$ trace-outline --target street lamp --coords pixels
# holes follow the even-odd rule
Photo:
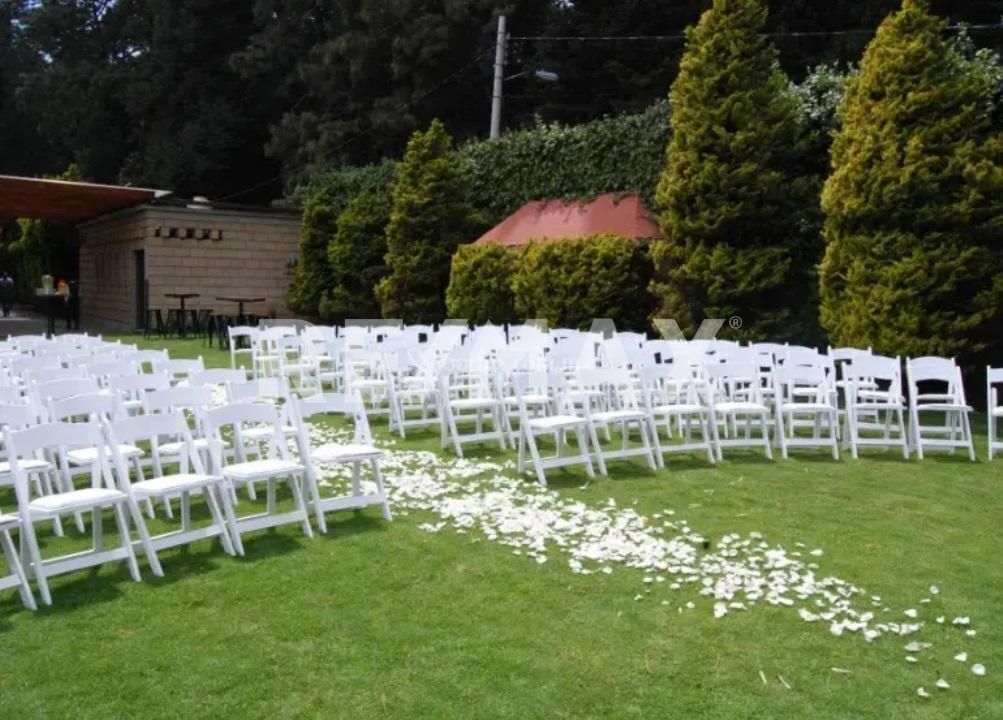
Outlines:
[[[498,29],[496,45],[492,99],[490,132],[489,137],[493,139],[500,136],[503,93],[503,85],[504,81],[532,75],[538,80],[545,82],[557,82],[560,78],[556,72],[540,69],[523,71],[507,77],[504,76],[506,35],[506,18],[503,14],[498,17]]]

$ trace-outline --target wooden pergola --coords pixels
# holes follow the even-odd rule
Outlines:
[[[134,206],[170,194],[166,191],[144,188],[0,175],[0,218],[31,218],[57,220],[78,223],[118,210]]]

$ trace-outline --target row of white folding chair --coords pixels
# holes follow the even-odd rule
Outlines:
[[[91,491],[69,490],[49,500],[34,503],[26,494],[25,464],[13,461],[19,499],[30,511],[36,507],[55,508],[32,520],[47,519],[69,510],[98,509],[121,502],[128,506],[155,573],[160,574],[156,550],[219,535],[227,552],[242,552],[241,533],[294,521],[301,524],[306,535],[312,535],[305,500],[310,499],[320,529],[326,533],[325,511],[379,504],[388,521],[391,516],[379,464],[383,453],[365,442],[370,434],[359,399],[324,395],[293,402],[299,430],[297,438],[301,461],[294,460],[282,436],[279,409],[263,403],[240,403],[206,410],[204,420],[213,440],[210,445],[213,474],[206,474],[186,422],[179,413],[151,414],[105,423],[106,435],[90,436],[88,442],[74,443],[72,438],[83,432],[74,428],[97,428],[95,422],[79,424],[53,423],[46,426],[55,440],[49,449],[63,459],[68,452],[92,451],[97,469]],[[161,448],[164,437],[183,445],[178,472],[166,476],[159,465],[149,481],[137,466],[135,483],[130,481],[126,458],[121,448],[146,440],[154,454]],[[354,416],[357,443],[311,448],[303,419],[326,413],[347,413]],[[136,500],[182,496],[182,529],[149,539],[140,514],[133,512]],[[266,512],[237,518],[222,485],[223,477],[230,484],[268,483],[268,498]],[[223,428],[230,428],[239,448],[242,433],[266,427],[271,432],[269,456],[248,460],[238,456],[229,461],[222,451]],[[324,463],[348,463],[354,467],[351,493],[337,498],[320,498],[313,461]],[[67,571],[101,562],[130,557],[132,544],[126,540],[118,552],[102,552],[99,517],[95,518],[94,554],[58,560],[60,571]],[[190,521],[189,497],[192,492],[204,493],[215,523],[207,527],[193,528]],[[291,512],[276,511],[275,483],[284,479],[290,483],[295,506]],[[46,580],[49,567],[41,563],[35,546],[28,568],[38,579],[45,603],[51,602]],[[371,465],[377,490],[365,493],[360,485],[361,464]],[[110,479],[116,471],[119,477],[118,491],[126,484],[125,498],[114,492],[116,485]],[[117,510],[122,538],[129,538],[121,514]],[[15,564],[11,564],[15,580],[2,582],[22,583]],[[134,579],[139,579],[134,557],[129,561]],[[6,442],[7,448],[25,447],[27,443]],[[3,531],[10,532],[10,518],[4,518]],[[110,447],[114,465],[109,466],[106,448]],[[196,389],[174,388],[171,393]]]

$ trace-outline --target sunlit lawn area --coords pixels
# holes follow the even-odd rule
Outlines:
[[[885,635],[868,644],[858,633],[834,637],[824,623],[805,623],[793,608],[757,606],[714,620],[711,601],[687,586],[677,591],[644,585],[641,571],[617,566],[611,574],[574,575],[557,549],[543,565],[528,560],[477,533],[427,532],[418,526],[438,518],[426,512],[401,515],[387,525],[375,509],[334,514],[329,534],[308,541],[296,526],[245,536],[247,558],[233,560],[208,541],[160,554],[166,576],[134,584],[122,565],[62,576],[53,581],[54,607],[34,613],[24,610],[12,590],[0,597],[0,718],[139,718],[633,718],[1003,718],[1003,570],[1000,565],[1003,461],[986,463],[984,424],[979,418],[978,462],[972,465],[960,454],[906,462],[894,453],[871,452],[863,459],[834,462],[822,452],[801,451],[789,461],[768,462],[755,454],[735,453],[713,469],[695,457],[670,459],[668,469],[653,474],[640,463],[611,466],[612,476],[587,483],[583,472],[552,473],[550,486],[562,496],[601,508],[609,498],[649,516],[669,507],[714,544],[726,533],[762,532],[769,543],[823,549],[818,573],[835,575],[878,595],[899,622],[906,608],[916,608],[925,628],[907,639]],[[168,347],[173,357],[203,356],[208,366],[228,365],[230,356],[194,341],[139,341],[142,346]],[[397,444],[398,448],[439,450],[438,432],[424,432]],[[913,639],[934,644],[915,664],[906,663],[904,645]],[[950,625],[954,616],[970,616],[975,638]],[[515,457],[487,446],[471,453],[478,459]],[[987,666],[985,678],[971,674],[973,661]],[[0,493],[0,508],[11,509],[12,495]],[[963,649],[970,657],[965,665],[951,658]],[[951,690],[935,689],[939,677],[949,680]],[[925,686],[932,698],[917,697],[917,687]],[[386,439],[384,420],[373,426]]]

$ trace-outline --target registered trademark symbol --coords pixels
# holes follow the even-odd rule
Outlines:
[[[728,323],[731,328],[736,330],[741,328],[743,323],[741,317],[737,316],[733,316],[729,318]]]

